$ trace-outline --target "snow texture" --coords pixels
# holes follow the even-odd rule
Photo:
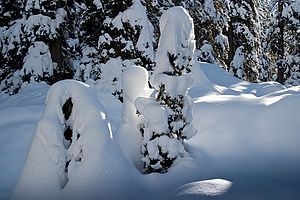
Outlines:
[[[177,197],[181,197],[183,199],[182,197],[192,196],[217,196],[221,195],[225,193],[229,190],[232,185],[233,184],[229,181],[221,179],[214,179],[210,180],[198,181],[186,184],[178,188],[177,189],[178,192]]]

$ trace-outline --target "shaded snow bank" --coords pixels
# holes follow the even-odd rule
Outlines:
[[[33,139],[32,143],[23,172],[13,194],[12,199],[84,199],[82,198],[95,199],[99,196],[116,199],[130,198],[131,194],[128,174],[126,171],[125,163],[113,142],[104,111],[102,106],[97,99],[95,91],[81,82],[71,81],[62,81],[55,84],[50,88],[48,93],[45,112],[38,123],[36,133]],[[65,103],[69,101],[69,106]]]
[[[200,88],[192,87],[191,94],[194,99],[194,119],[193,123],[200,132],[189,143],[190,152],[194,156],[194,160],[208,178],[212,176],[231,180],[234,184],[232,189],[220,199],[298,199],[300,196],[300,191],[296,188],[300,188],[300,136],[299,132],[300,128],[299,120],[300,106],[300,87],[286,87],[274,82],[258,83],[250,83],[236,79],[226,73],[216,65],[201,63],[200,66],[206,76],[208,77],[212,84],[213,91],[204,91]],[[195,169],[195,173],[200,175],[202,173]]]

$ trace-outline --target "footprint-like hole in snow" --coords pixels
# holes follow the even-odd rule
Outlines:
[[[176,189],[177,194],[176,197],[196,196],[217,196],[221,195],[225,193],[231,188],[232,184],[232,182],[222,179],[210,179],[212,180],[207,180],[194,182],[188,183]]]

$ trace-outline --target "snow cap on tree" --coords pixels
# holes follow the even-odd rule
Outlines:
[[[24,63],[23,67],[20,72],[20,74],[23,78],[23,81],[27,75],[29,77],[31,81],[37,81],[49,79],[53,74],[53,65],[50,53],[49,48],[44,42],[34,42],[32,46],[29,48],[27,56],[24,59]]]
[[[230,72],[236,77],[241,79],[243,78],[244,62],[245,57],[244,54],[244,48],[243,46],[239,46],[241,47],[237,48],[233,59],[231,63],[230,64]]]
[[[194,30],[193,19],[189,15],[187,11],[182,7],[178,7],[171,8],[164,12],[160,20],[160,30],[161,34],[158,47],[156,58],[156,66],[155,70],[154,75],[161,73],[166,73],[174,75],[180,75],[184,73],[189,72],[191,67],[193,63],[193,56],[195,49]],[[154,78],[153,80],[153,85],[156,86]]]
[[[185,139],[189,139],[196,134],[197,130],[191,125],[192,117],[192,103],[191,99],[187,94],[188,88],[190,88],[193,82],[193,77],[191,73],[191,69],[193,62],[195,48],[194,31],[193,21],[187,12],[183,7],[173,7],[164,12],[161,18],[160,25],[161,34],[159,42],[156,60],[156,67],[150,81],[157,91],[156,100],[147,98],[138,98],[135,103],[137,109],[144,117],[145,122],[141,126],[141,132],[143,137],[142,152],[142,160],[144,163],[146,173],[158,172],[163,173],[167,172],[168,170],[177,159],[184,156],[185,152],[183,144]]]

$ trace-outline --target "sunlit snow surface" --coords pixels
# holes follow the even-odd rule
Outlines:
[[[74,178],[73,184],[74,188],[69,187],[69,191],[76,195],[76,188],[92,177],[101,177],[107,179],[112,170],[121,170],[118,176],[103,183],[107,189],[113,184],[115,193],[119,192],[118,186],[120,182],[118,177],[123,176],[122,184],[129,183],[131,188],[135,188],[132,192],[133,199],[157,200],[164,199],[180,199],[265,200],[280,200],[284,199],[295,200],[300,199],[300,114],[300,87],[286,87],[274,82],[260,83],[248,83],[234,78],[219,67],[219,66],[202,63],[195,69],[196,83],[188,94],[194,99],[193,125],[199,130],[198,134],[184,146],[189,153],[165,174],[155,174],[143,175],[134,167],[140,167],[138,150],[141,139],[138,131],[134,130],[130,125],[120,128],[122,105],[108,92],[96,90],[99,102],[103,105],[101,116],[106,118],[102,123],[110,124],[111,138],[109,131],[105,131],[108,146],[112,145],[114,157],[125,161],[119,166],[101,165],[101,170],[96,167],[88,171],[73,167],[79,174],[73,177],[85,177],[83,183],[78,182],[80,178]],[[49,86],[42,84],[31,84],[21,89],[20,93],[14,96],[0,95],[0,199],[8,199],[10,194],[14,189],[22,170],[36,130],[36,126],[45,109],[45,100]],[[98,150],[97,163],[103,163],[101,152]],[[118,149],[118,143],[122,143],[123,154]],[[86,186],[81,189],[81,197],[85,197],[84,190]],[[99,197],[110,198],[100,194]],[[83,166],[91,165],[86,162]]]
[[[212,179],[210,180],[198,181],[190,183],[188,183],[182,186],[177,189],[178,192],[177,197],[181,197],[182,198],[188,196],[202,196],[200,195],[209,196],[217,196],[223,194],[229,190],[232,185],[233,184],[229,181],[221,179]]]

